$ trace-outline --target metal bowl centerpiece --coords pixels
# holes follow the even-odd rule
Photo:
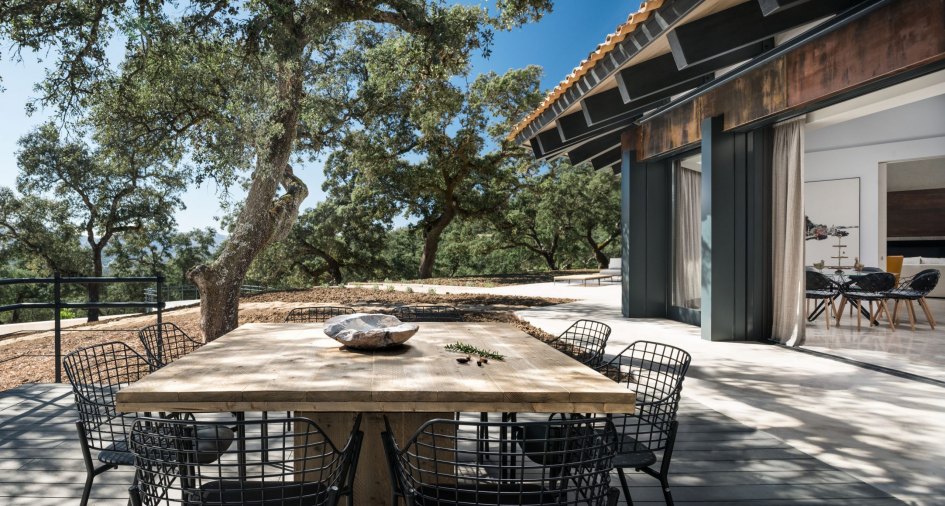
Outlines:
[[[419,329],[416,324],[404,323],[394,316],[383,314],[356,313],[347,315],[341,315],[330,318],[325,322],[323,331],[328,336],[349,348],[368,350],[389,348],[401,345],[416,333]]]

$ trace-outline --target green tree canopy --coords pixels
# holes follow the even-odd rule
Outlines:
[[[484,8],[429,0],[266,0],[235,3],[200,0],[184,1],[126,2],[122,0],[42,2],[11,0],[0,9],[0,38],[11,41],[15,52],[25,48],[52,53],[53,66],[43,85],[40,103],[57,105],[64,114],[91,107],[99,131],[109,138],[103,145],[138,146],[138,150],[191,161],[199,176],[230,182],[249,173],[248,190],[233,232],[216,259],[193,270],[190,277],[200,287],[202,328],[210,340],[237,326],[239,286],[254,258],[268,245],[287,236],[308,190],[291,168],[292,161],[318,153],[351,118],[374,105],[350,88],[357,85],[336,57],[352,44],[354,22],[381,25],[397,41],[392,50],[414,55],[429,79],[447,79],[467,68],[471,52],[488,47],[492,28],[506,28],[536,18],[550,6],[549,0],[503,0],[495,17]],[[107,61],[107,45],[117,39],[125,40],[123,60],[117,64]]]
[[[186,180],[182,172],[156,162],[152,157],[141,156],[133,149],[108,150],[103,148],[91,150],[83,142],[65,140],[53,125],[47,124],[20,139],[17,157],[20,170],[17,180],[17,190],[26,197],[19,199],[8,190],[0,200],[6,200],[7,220],[13,222],[6,227],[10,236],[47,260],[49,266],[58,270],[77,271],[78,265],[70,259],[74,253],[64,253],[75,244],[76,234],[83,239],[88,257],[86,273],[99,278],[104,274],[104,252],[113,239],[127,233],[173,228],[173,214],[181,205],[179,197]],[[51,238],[46,231],[39,230],[45,218],[36,214],[52,211],[51,218],[63,221],[53,226],[63,235]],[[88,293],[90,302],[99,301],[99,284],[89,284]],[[97,321],[98,311],[92,308],[88,311],[89,321]],[[37,242],[40,238],[51,242]]]
[[[432,275],[441,238],[449,225],[458,218],[480,218],[490,213],[507,199],[516,175],[534,165],[529,152],[505,139],[508,130],[541,100],[540,67],[532,66],[503,74],[489,73],[478,76],[469,83],[469,67],[463,68],[451,75],[429,72],[429,62],[403,37],[377,38],[366,31],[359,46],[368,49],[357,53],[366,81],[361,91],[384,107],[361,116],[340,141],[340,147],[328,160],[328,177],[352,181],[361,192],[373,195],[367,202],[394,203],[398,211],[414,220],[424,239],[417,276],[425,279]]]

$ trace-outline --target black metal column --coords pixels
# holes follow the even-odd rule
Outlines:
[[[770,157],[766,130],[743,132],[723,132],[722,116],[704,120],[702,126],[702,338],[714,341],[740,341],[765,339],[770,330]]]
[[[670,261],[670,232],[671,174],[665,161],[638,163],[634,151],[624,151],[621,175],[621,182],[623,261],[623,316],[628,317],[646,317],[665,318],[667,313]]]

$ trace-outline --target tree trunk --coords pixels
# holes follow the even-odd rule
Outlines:
[[[258,151],[250,188],[232,234],[223,247],[218,257],[212,263],[197,266],[188,273],[188,278],[199,288],[201,300],[201,326],[206,342],[211,341],[237,327],[239,310],[239,288],[254,258],[270,244],[286,237],[298,215],[300,205],[308,194],[307,186],[295,175],[288,164],[296,142],[302,86],[301,52],[296,61],[279,63],[277,94],[281,108],[273,113],[272,122],[280,127]],[[284,190],[283,195],[277,195],[280,185]]]
[[[610,242],[610,240],[606,241],[603,245],[598,244],[594,239],[592,235],[592,229],[586,230],[585,238],[592,250],[597,263],[600,269],[605,269],[609,267],[609,259],[603,252],[603,248],[607,246]]]
[[[554,252],[542,252],[540,253],[551,271],[557,271],[558,267],[556,263]]]
[[[93,258],[93,277],[103,277],[103,269],[102,248],[94,247],[92,248]],[[87,285],[88,301],[91,303],[100,302],[100,289],[101,285],[97,283],[92,283]],[[87,322],[97,322],[99,319],[99,310],[94,308],[87,309]]]
[[[450,206],[434,221],[429,225],[425,229],[423,250],[421,256],[418,275],[419,279],[427,279],[432,277],[435,260],[442,234],[447,227],[455,217],[456,211],[454,207]]]

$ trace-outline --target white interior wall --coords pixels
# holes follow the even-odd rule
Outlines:
[[[879,167],[881,163],[941,156],[945,156],[945,94],[822,128],[808,128],[805,134],[805,180],[810,181],[856,177],[860,178],[860,207],[861,261],[866,265],[884,267],[884,248],[880,248],[880,191],[885,192],[885,188],[880,188]]]

